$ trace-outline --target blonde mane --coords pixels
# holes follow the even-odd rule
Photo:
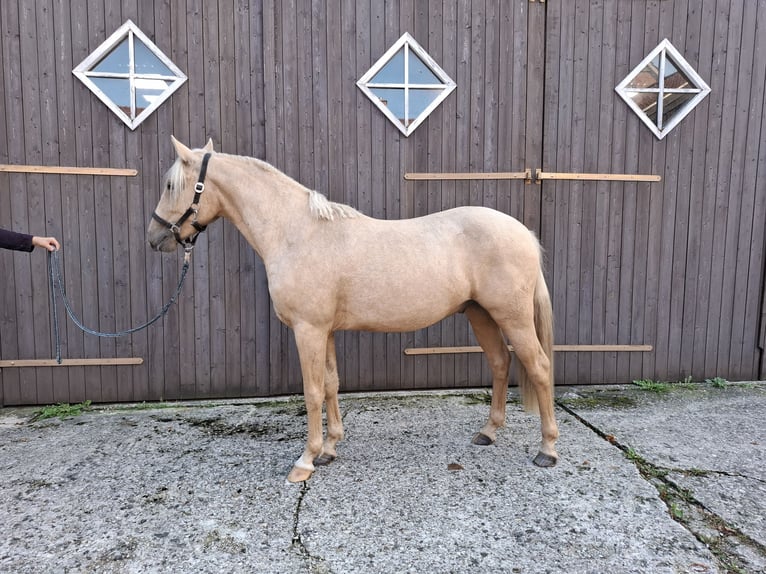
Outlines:
[[[245,156],[235,156],[227,154],[217,154],[222,156],[227,155],[242,160],[246,163],[280,178],[285,179],[303,191],[308,195],[308,207],[311,214],[314,218],[320,220],[333,221],[337,219],[347,219],[359,217],[360,212],[348,205],[329,201],[326,196],[317,191],[309,189],[280,171],[269,163],[259,159]],[[184,184],[184,172],[180,158],[168,170],[165,177],[165,183],[171,198],[176,199]]]
[[[306,189],[309,195],[309,208],[312,215],[317,219],[332,221],[336,219],[344,219],[355,218],[360,214],[357,210],[350,206],[330,201],[322,194],[318,191]]]
[[[239,157],[276,176],[287,179],[291,182],[299,187],[308,194],[310,212],[314,218],[329,221],[333,221],[336,219],[347,219],[359,217],[360,212],[348,205],[343,204],[330,201],[327,197],[320,192],[309,189],[285,174],[267,162],[259,159],[245,156],[239,156]]]

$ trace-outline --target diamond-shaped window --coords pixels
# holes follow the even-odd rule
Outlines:
[[[710,91],[709,87],[671,43],[666,38],[615,88],[617,92],[659,139],[663,139]]]
[[[73,74],[77,77],[132,130],[134,129],[178,89],[188,78],[132,21],[128,20],[73,70]]]
[[[358,81],[357,85],[405,136],[409,136],[428,116],[456,87],[455,83],[444,71],[409,34],[405,33]]]

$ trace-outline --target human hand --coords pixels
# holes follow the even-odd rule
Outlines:
[[[54,237],[45,237],[33,236],[32,240],[32,244],[35,246],[44,248],[49,251],[57,251],[60,247],[58,240]]]

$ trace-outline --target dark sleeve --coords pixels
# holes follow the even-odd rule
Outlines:
[[[34,248],[32,241],[33,236],[2,229],[0,227],[0,248],[31,252]]]

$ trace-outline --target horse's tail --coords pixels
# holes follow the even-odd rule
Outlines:
[[[538,340],[550,364],[548,383],[552,389],[554,380],[553,357],[553,318],[552,305],[549,292],[541,268],[534,292],[534,325]],[[520,390],[524,407],[527,412],[539,413],[539,407],[536,393],[525,369],[521,362],[517,360]]]

